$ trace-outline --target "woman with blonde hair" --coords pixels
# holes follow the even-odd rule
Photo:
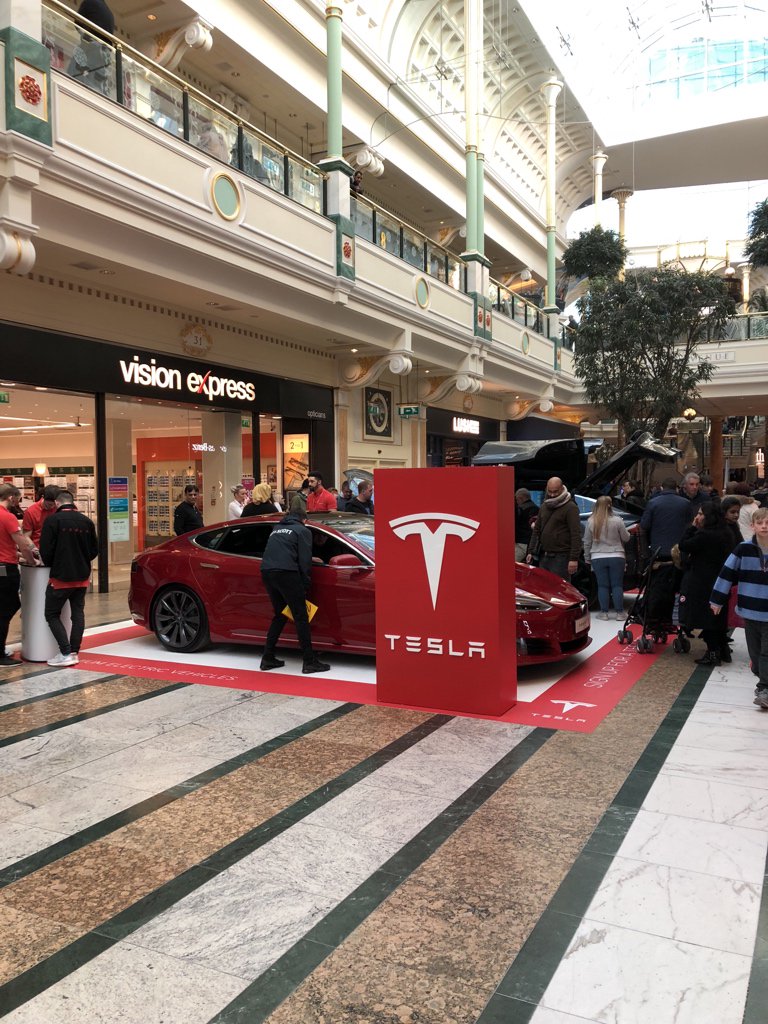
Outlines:
[[[623,581],[626,557],[624,546],[629,540],[630,536],[621,517],[614,514],[612,499],[608,496],[601,496],[597,500],[592,514],[587,521],[584,537],[584,547],[585,561],[591,566],[597,580],[600,611],[596,618],[608,620],[611,595],[617,620],[624,620],[623,601]]]
[[[253,488],[251,501],[244,507],[241,518],[267,514],[276,513],[278,510],[272,500],[272,487],[268,484],[263,482],[258,484]]]

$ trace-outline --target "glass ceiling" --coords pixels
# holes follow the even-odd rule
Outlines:
[[[607,146],[764,115],[768,102],[768,21],[766,0],[634,0],[627,4],[602,0],[547,0],[521,0],[520,4]],[[497,0],[486,0],[486,17],[490,6]]]

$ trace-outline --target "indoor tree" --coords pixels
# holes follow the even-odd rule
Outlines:
[[[726,323],[736,310],[723,279],[703,273],[688,273],[674,266],[634,271],[624,281],[601,278],[592,282],[589,293],[579,300],[580,322],[576,333],[575,372],[583,383],[587,401],[601,409],[606,416],[616,418],[625,439],[638,429],[650,431],[656,437],[663,437],[670,420],[695,398],[700,384],[711,379],[714,367],[706,357],[706,343],[722,338]]]
[[[752,268],[768,266],[768,198],[756,205],[751,212],[747,237],[747,243],[744,251]]]
[[[575,278],[611,278],[617,276],[624,265],[628,250],[622,239],[613,231],[597,226],[581,233],[565,249],[562,259],[563,267],[568,276]]]

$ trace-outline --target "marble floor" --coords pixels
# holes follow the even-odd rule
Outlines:
[[[0,1015],[11,1024],[659,1024],[765,1024],[768,989],[768,915],[763,899],[768,843],[768,715],[752,705],[753,683],[740,630],[731,666],[698,668],[692,658],[663,651],[592,732],[577,732],[303,696],[98,671],[24,664],[0,670]]]

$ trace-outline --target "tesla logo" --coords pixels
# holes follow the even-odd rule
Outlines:
[[[433,609],[436,608],[446,540],[450,536],[458,536],[463,543],[472,538],[479,528],[479,522],[462,516],[437,513],[423,513],[398,518],[388,522],[396,536],[401,540],[413,535],[420,537],[428,579]],[[438,523],[434,530],[429,524]]]
[[[563,714],[566,714],[579,707],[590,708],[596,707],[595,704],[583,702],[564,700],[552,700],[549,702],[563,705]]]

